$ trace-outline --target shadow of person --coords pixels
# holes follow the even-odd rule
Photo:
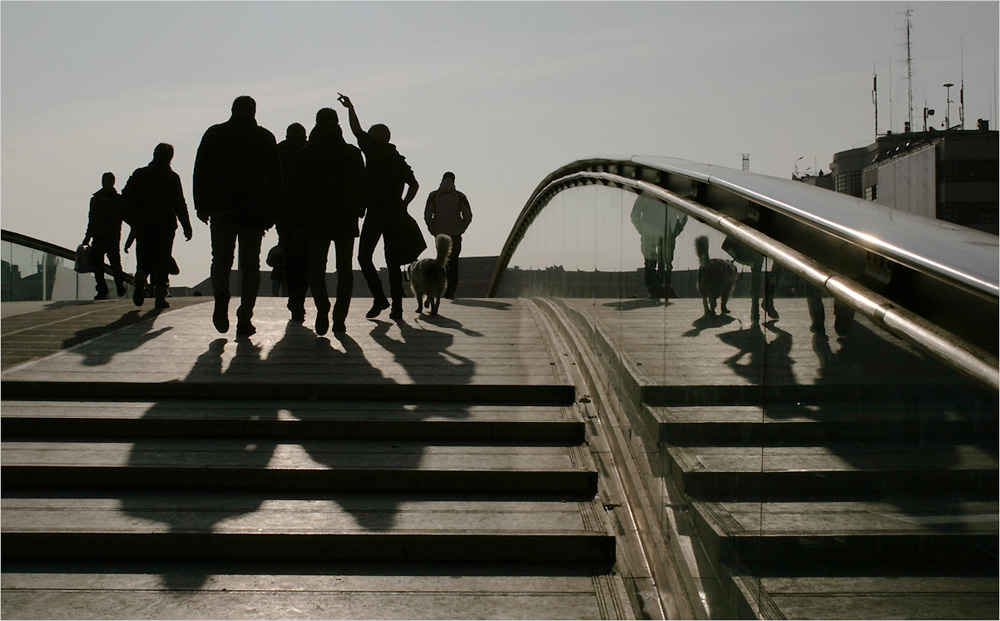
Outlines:
[[[469,329],[464,328],[463,324],[456,320],[438,315],[417,315],[417,322],[430,324],[438,327],[457,330],[468,336],[477,337],[484,337],[482,333]]]
[[[790,355],[792,344],[791,334],[779,328],[772,322],[768,322],[765,326],[768,332],[772,332],[775,338],[769,339],[767,333],[754,326],[740,330],[719,334],[718,339],[739,350],[725,361],[725,364],[737,374],[754,385],[789,386],[796,384],[796,379],[792,370],[794,362]]]
[[[372,385],[373,390],[394,382],[371,364],[361,346],[348,333],[333,333],[333,339],[315,336],[313,331],[295,322],[289,322],[282,339],[272,348],[267,357],[268,364],[275,368],[299,360],[304,352],[308,354],[309,374],[313,382],[320,384]],[[408,441],[387,441],[390,450],[384,453],[386,463],[374,463],[382,457],[374,446],[365,447],[350,440],[333,437],[313,440],[300,440],[301,447],[315,463],[331,468],[416,468],[422,459],[422,452],[411,447]],[[391,529],[395,522],[400,502],[397,495],[350,491],[324,494],[325,499],[338,504],[363,529],[377,531]],[[365,404],[357,402],[328,402],[321,408],[299,402],[285,404],[285,408],[292,417],[302,421],[328,421],[339,413],[351,416],[367,409]],[[409,413],[402,402],[378,401],[370,405],[372,414],[389,421],[406,417]],[[395,324],[376,322],[386,330]],[[366,475],[359,469],[359,480]],[[353,455],[354,464],[345,457]]]
[[[451,304],[462,306],[466,306],[480,308],[488,308],[496,310],[508,310],[512,307],[511,303],[499,301],[491,299],[472,299],[464,298],[462,299],[455,299],[450,301]]]
[[[722,314],[720,315],[703,315],[692,322],[693,329],[683,333],[681,336],[686,337],[698,337],[705,329],[717,328],[725,326],[737,320],[729,314]]]
[[[218,489],[205,489],[183,494],[130,492],[120,499],[122,512],[140,521],[164,524],[171,533],[207,532],[214,530],[221,521],[258,511],[268,496],[261,492],[220,494]],[[212,440],[213,451],[205,451],[202,446],[191,448],[191,437],[183,439],[148,437],[136,441],[129,452],[128,467],[140,469],[154,467],[177,468],[180,463],[184,471],[177,475],[185,478],[181,485],[196,481],[210,467],[224,464],[240,471],[251,472],[256,468],[265,468],[271,460],[276,447],[275,440],[263,437],[243,437]],[[223,370],[223,355],[228,340],[220,338],[214,340],[195,362],[185,381],[203,382],[224,381],[234,368],[242,368],[244,374],[249,369],[257,376],[264,377],[266,372],[260,357],[261,349],[248,341],[237,341],[235,354],[227,369]],[[183,572],[163,572],[160,578],[167,589],[179,591],[200,588],[209,577],[208,571],[201,572],[189,565]],[[199,404],[162,400],[148,409],[142,418],[151,420],[177,417],[179,407],[191,407],[193,415],[198,415]],[[252,414],[259,419],[277,419],[277,408],[253,408]]]
[[[115,355],[134,350],[170,330],[169,326],[151,332],[155,321],[160,313],[160,309],[153,309],[141,315],[139,309],[127,312],[110,324],[82,329],[63,341],[62,346],[64,350],[81,345],[73,352],[84,357],[83,363],[86,366],[99,366],[109,364]],[[131,326],[135,326],[134,334],[130,334],[128,338],[112,339],[108,338],[92,343],[87,342]]]
[[[658,299],[642,298],[608,302],[603,304],[606,307],[621,311],[628,311],[644,308],[648,308],[671,305],[669,301],[663,304]]]

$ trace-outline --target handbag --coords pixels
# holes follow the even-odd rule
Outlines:
[[[94,273],[92,254],[90,245],[82,244],[77,247],[76,252],[74,270],[78,273]]]
[[[397,221],[392,231],[388,231],[389,252],[386,254],[391,258],[391,262],[398,266],[409,264],[416,260],[427,247],[419,226],[413,217],[404,212]]]

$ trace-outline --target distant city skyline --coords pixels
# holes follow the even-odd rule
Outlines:
[[[409,212],[422,222],[423,204],[446,170],[455,171],[459,188],[469,196],[475,219],[464,240],[463,256],[497,255],[530,192],[551,171],[574,160],[601,155],[665,155],[739,169],[745,152],[753,172],[788,178],[795,172],[827,171],[834,153],[873,142],[876,132],[902,131],[907,114],[904,11],[910,9],[915,132],[923,129],[923,107],[936,109],[930,124],[940,130],[950,99],[951,125],[958,124],[962,81],[966,129],[982,117],[997,129],[998,2],[18,2],[0,2],[0,124],[2,151],[0,213],[3,228],[72,248],[84,238],[89,198],[106,170],[115,173],[119,191],[133,170],[149,163],[155,144],[168,141],[177,149],[172,167],[181,177],[192,218],[191,175],[197,145],[208,126],[227,120],[233,98],[247,93],[258,101],[257,121],[281,139],[293,121],[312,128],[317,109],[336,108],[351,141],[338,91],[354,100],[363,126],[384,122],[415,172],[421,188]],[[174,252],[182,271],[172,284],[189,287],[207,278],[210,256],[208,228],[197,221],[191,243],[178,234]],[[873,77],[878,74],[878,128],[874,127]],[[273,229],[264,242],[264,252],[277,241]],[[134,253],[124,263],[134,271]]]

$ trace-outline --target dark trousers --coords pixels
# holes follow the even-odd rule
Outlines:
[[[154,227],[138,229],[136,237],[136,258],[138,269],[147,273],[149,278],[148,283],[152,286],[167,287],[172,260],[172,247],[175,235],[177,229]]]
[[[281,243],[285,252],[285,278],[287,289],[288,301],[287,305],[288,309],[294,312],[303,310],[307,291],[309,287],[308,274],[308,253],[307,244],[301,236],[286,231],[279,234]]]
[[[387,299],[378,274],[373,262],[373,256],[375,248],[385,229],[384,219],[369,216],[364,221],[360,236],[358,256],[360,268],[375,302],[387,303]],[[394,265],[389,261],[390,252],[386,247],[385,254],[388,271],[390,290],[393,307],[401,308],[403,295],[402,274],[398,265]]]
[[[213,214],[210,219],[212,248],[211,278],[214,296],[218,301],[227,304],[231,296],[230,287],[230,274],[233,265],[237,240],[239,244],[239,267],[241,274],[241,304],[237,312],[238,322],[249,322],[252,317],[260,283],[260,252],[264,232],[262,228],[235,223],[231,215],[225,214],[217,215]]]
[[[121,290],[124,284],[119,247],[119,239],[98,239],[94,238],[91,245],[91,255],[96,283],[96,291],[99,296],[106,297],[109,291],[105,275],[105,255],[108,263],[112,269],[112,275],[117,289]]]
[[[348,314],[353,288],[353,262],[354,236],[342,236],[333,240],[337,278],[336,300],[333,307],[332,320],[334,325],[344,323]],[[326,283],[326,268],[331,240],[322,238],[311,238],[308,243],[308,278],[317,312],[324,313],[331,307]]]
[[[447,284],[445,297],[450,297],[454,295],[458,283],[459,273],[459,259],[462,247],[462,235],[451,235],[452,245],[451,251],[447,266]]]

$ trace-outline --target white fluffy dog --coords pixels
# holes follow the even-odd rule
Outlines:
[[[446,266],[451,252],[452,242],[450,237],[439,233],[435,238],[435,243],[437,254],[435,258],[426,258],[420,259],[410,264],[407,271],[407,276],[419,305],[415,312],[422,313],[425,306],[424,297],[428,297],[426,304],[430,311],[429,315],[437,315],[441,298],[446,289],[447,283]]]

